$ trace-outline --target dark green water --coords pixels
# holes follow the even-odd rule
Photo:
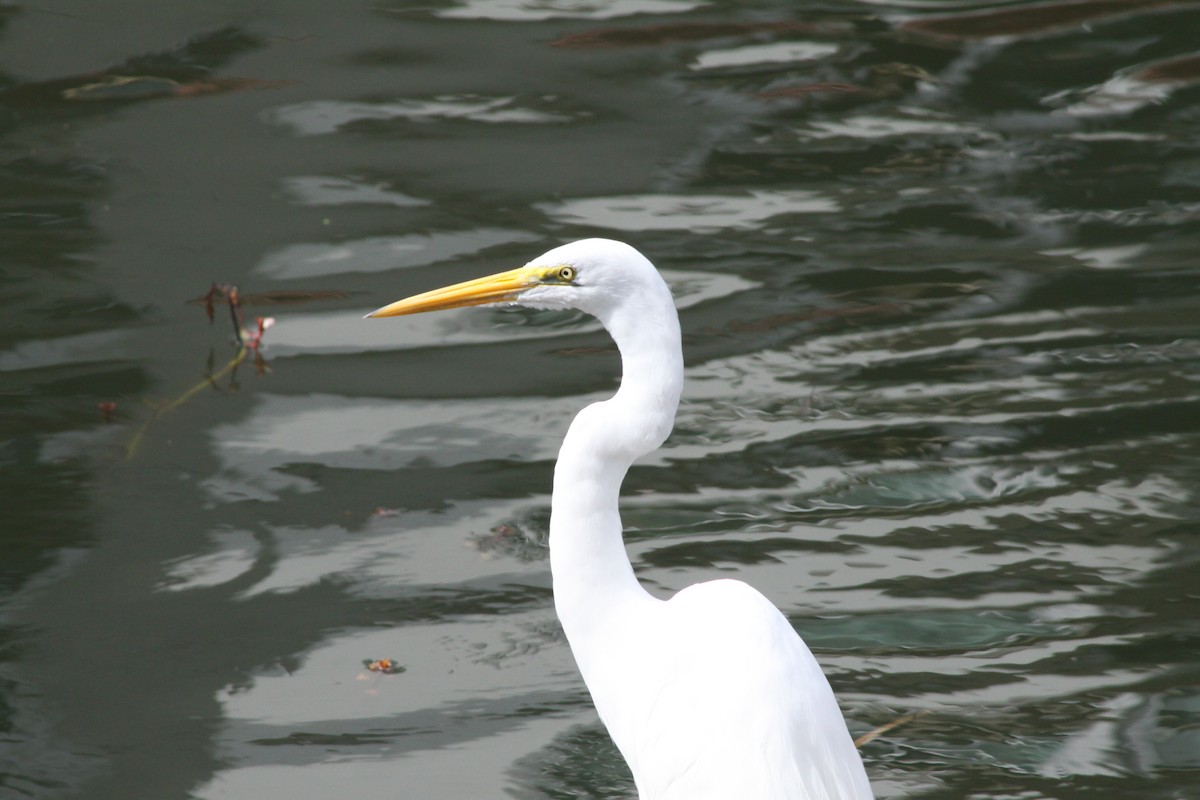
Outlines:
[[[695,3],[684,0],[436,0],[432,4],[247,3],[4,6],[0,19],[0,796],[46,798],[632,798],[632,783],[594,714],[553,615],[545,540],[553,454],[573,412],[613,388],[618,364],[605,336],[585,318],[484,310],[366,323],[363,312],[413,292],[516,265],[565,240],[600,234],[631,241],[665,270],[681,305],[689,379],[675,436],[626,481],[629,554],[653,592],[730,574],[756,585],[786,612],[825,665],[855,734],[918,710],[924,715],[863,749],[879,798],[1178,800],[1200,794],[1200,219],[1200,11],[1186,3],[1009,4],[1021,13],[966,13],[983,3]],[[247,319],[270,314],[262,364],[221,372],[237,351],[224,306],[211,327],[196,299],[215,281],[239,286]],[[367,672],[363,660],[388,657],[406,668],[394,676]]]

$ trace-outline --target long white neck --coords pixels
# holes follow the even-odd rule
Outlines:
[[[620,388],[611,399],[588,406],[577,415],[563,441],[555,471],[550,528],[550,554],[556,610],[586,682],[590,665],[596,662],[614,623],[641,603],[656,602],[637,582],[624,547],[618,504],[619,488],[633,460],[658,448],[672,430],[684,376],[678,318],[668,288],[662,282],[598,316],[615,341],[621,354],[623,368]]]

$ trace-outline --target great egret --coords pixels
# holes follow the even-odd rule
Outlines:
[[[812,654],[779,610],[753,588],[736,580],[720,580],[688,586],[664,602],[640,586],[624,548],[618,505],[619,488],[633,460],[659,447],[672,429],[683,381],[680,328],[671,293],[652,263],[630,245],[611,240],[587,239],[555,248],[520,268],[410,297],[376,310],[369,317],[385,317],[482,304],[515,304],[543,309],[577,309],[596,316],[617,343],[624,367],[620,387],[612,398],[587,406],[575,417],[562,444],[554,474],[549,543],[555,607],[579,668],[603,722],[631,768],[641,800],[869,800],[873,793],[829,684]]]

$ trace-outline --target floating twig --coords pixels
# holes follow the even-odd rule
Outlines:
[[[890,722],[880,726],[856,738],[853,742],[857,748],[861,748],[865,745],[881,735],[924,715],[926,711],[917,711],[901,716]]]

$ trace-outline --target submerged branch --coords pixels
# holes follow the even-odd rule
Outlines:
[[[151,416],[138,428],[125,447],[125,460],[131,460],[136,455],[144,437],[151,425],[163,415],[183,405],[205,389],[215,386],[217,381],[234,372],[253,350],[243,343],[239,347],[236,355],[216,373],[210,375],[169,402],[155,409]]]
[[[262,338],[275,321],[273,317],[257,317],[255,329],[244,329],[239,290],[235,285],[214,283],[207,294],[197,300],[204,304],[210,324],[214,321],[216,301],[220,301],[228,306],[237,346],[234,356],[216,372],[212,372],[213,359],[211,350],[208,359],[208,374],[204,379],[165,404],[157,406],[125,445],[125,460],[130,460],[135,457],[151,425],[165,414],[182,406],[207,388],[216,388],[218,382],[229,375],[232,387],[237,368],[253,353],[257,375],[263,375],[268,369],[261,352]]]

